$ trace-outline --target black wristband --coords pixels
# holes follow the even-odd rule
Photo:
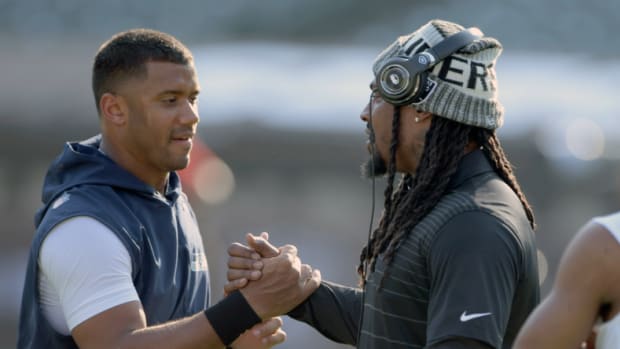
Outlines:
[[[216,304],[204,311],[206,317],[224,345],[228,346],[242,334],[249,329],[262,321],[260,317],[254,311],[240,291],[236,290]]]

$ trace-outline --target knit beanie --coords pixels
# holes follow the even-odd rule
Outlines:
[[[416,109],[427,112],[462,123],[493,130],[501,126],[503,122],[504,108],[497,98],[497,81],[495,71],[495,63],[502,50],[501,42],[491,37],[484,37],[480,29],[474,28],[481,37],[450,55],[431,68],[428,78],[436,83],[431,91],[420,101],[413,104]],[[373,71],[376,76],[383,64],[390,58],[396,56],[411,57],[429,47],[435,46],[447,37],[465,29],[461,25],[447,21],[435,19],[430,21],[411,34],[399,37],[396,41],[380,53],[373,64]]]

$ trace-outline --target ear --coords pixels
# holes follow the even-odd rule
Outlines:
[[[125,123],[127,115],[126,111],[125,102],[121,96],[113,94],[108,92],[102,95],[99,102],[101,117],[109,122],[117,125],[121,125]]]
[[[406,120],[411,120],[411,122],[417,124],[431,122],[433,114],[429,112],[426,112],[415,109],[413,105],[401,106],[401,117]]]
[[[420,123],[421,122],[430,121],[432,118],[433,114],[429,112],[426,112],[415,110],[416,116]]]

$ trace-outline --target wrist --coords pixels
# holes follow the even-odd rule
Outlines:
[[[204,311],[205,315],[216,333],[225,346],[230,347],[231,343],[247,330],[262,321],[238,289],[216,304],[212,306]]]

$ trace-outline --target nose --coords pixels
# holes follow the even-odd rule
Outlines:
[[[369,121],[369,115],[370,107],[370,103],[367,103],[366,105],[360,114],[360,118],[363,122],[368,123]]]
[[[195,103],[190,102],[192,101],[187,101],[185,108],[183,108],[183,113],[182,111],[181,119],[184,124],[194,125],[198,123],[200,119],[198,111],[198,105]]]

